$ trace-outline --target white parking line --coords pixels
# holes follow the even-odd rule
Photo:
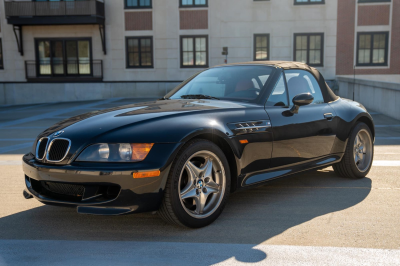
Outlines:
[[[261,265],[395,265],[400,265],[400,250],[333,247],[296,246],[280,245],[268,245],[207,243],[159,242],[115,241],[73,241],[51,240],[0,240],[0,265],[27,265],[31,266],[42,265],[141,265],[190,265],[194,263],[200,265],[248,265],[249,263]],[[23,255],[18,251],[23,251]]]
[[[9,166],[18,165],[22,165],[22,159],[20,160],[1,160],[0,162],[0,166]]]
[[[374,160],[373,162],[373,166],[389,166],[387,167],[396,166],[400,166],[400,161],[392,160]]]

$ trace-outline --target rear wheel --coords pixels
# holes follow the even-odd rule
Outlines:
[[[365,123],[359,122],[353,129],[346,147],[346,150],[341,162],[333,165],[335,172],[341,176],[356,179],[365,177],[369,172],[371,168],[374,154],[374,148],[372,140],[372,135],[370,129]]]
[[[224,154],[218,146],[209,141],[198,139],[190,142],[184,146],[173,163],[169,177],[166,186],[164,198],[159,213],[165,221],[176,224],[194,228],[204,227],[216,220],[221,213],[227,200],[230,189],[230,175],[228,162]]]

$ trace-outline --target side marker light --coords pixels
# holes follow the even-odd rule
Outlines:
[[[160,172],[158,169],[157,171],[153,171],[139,172],[133,173],[133,177],[134,179],[147,178],[152,177],[156,177],[160,176]]]

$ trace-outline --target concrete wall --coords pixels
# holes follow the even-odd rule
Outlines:
[[[28,87],[26,83],[0,83],[0,105],[17,105],[43,103],[60,102],[81,101],[94,100],[123,97],[130,98],[138,98],[161,97],[180,84],[175,82],[168,83],[164,82],[160,83],[156,82],[114,82],[116,83],[105,82],[101,83],[31,83]]]
[[[339,96],[344,98],[353,99],[353,89],[354,91],[354,100],[363,104],[368,109],[381,113],[393,118],[400,120],[400,97],[400,84],[387,82],[355,79],[348,77],[338,77],[337,79],[339,83]]]

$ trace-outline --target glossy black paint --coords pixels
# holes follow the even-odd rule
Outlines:
[[[372,118],[361,104],[340,98],[320,104],[302,105],[296,115],[290,112],[291,106],[264,107],[267,98],[284,70],[280,67],[275,67],[272,77],[266,85],[264,100],[254,103],[250,103],[216,100],[160,100],[87,113],[60,122],[40,134],[38,138],[52,136],[55,132],[63,130],[62,138],[70,139],[72,143],[69,153],[63,161],[51,164],[39,162],[32,153],[26,154],[23,159],[23,167],[26,178],[26,187],[25,191],[43,203],[65,206],[77,206],[80,213],[93,214],[116,215],[157,210],[161,203],[165,186],[172,163],[179,151],[186,142],[194,138],[204,138],[215,142],[224,152],[229,162],[232,175],[232,191],[257,185],[273,179],[307,170],[325,167],[341,160],[350,131],[357,121],[366,122],[374,133]],[[74,161],[86,147],[94,143],[155,143],[150,153],[144,161],[135,163],[91,163]],[[120,187],[120,192],[113,200],[100,197],[78,202],[63,201],[58,198],[50,198],[40,194],[32,186],[32,181],[43,181],[78,184],[88,187],[103,185],[114,185]],[[133,179],[132,173],[147,170],[161,170],[161,176],[142,179]],[[243,123],[258,123],[259,128],[249,131],[239,130],[237,125]],[[320,85],[324,83],[322,76],[316,76]],[[324,97],[328,99],[330,92],[323,91]],[[241,144],[239,140],[247,140],[248,144]]]

